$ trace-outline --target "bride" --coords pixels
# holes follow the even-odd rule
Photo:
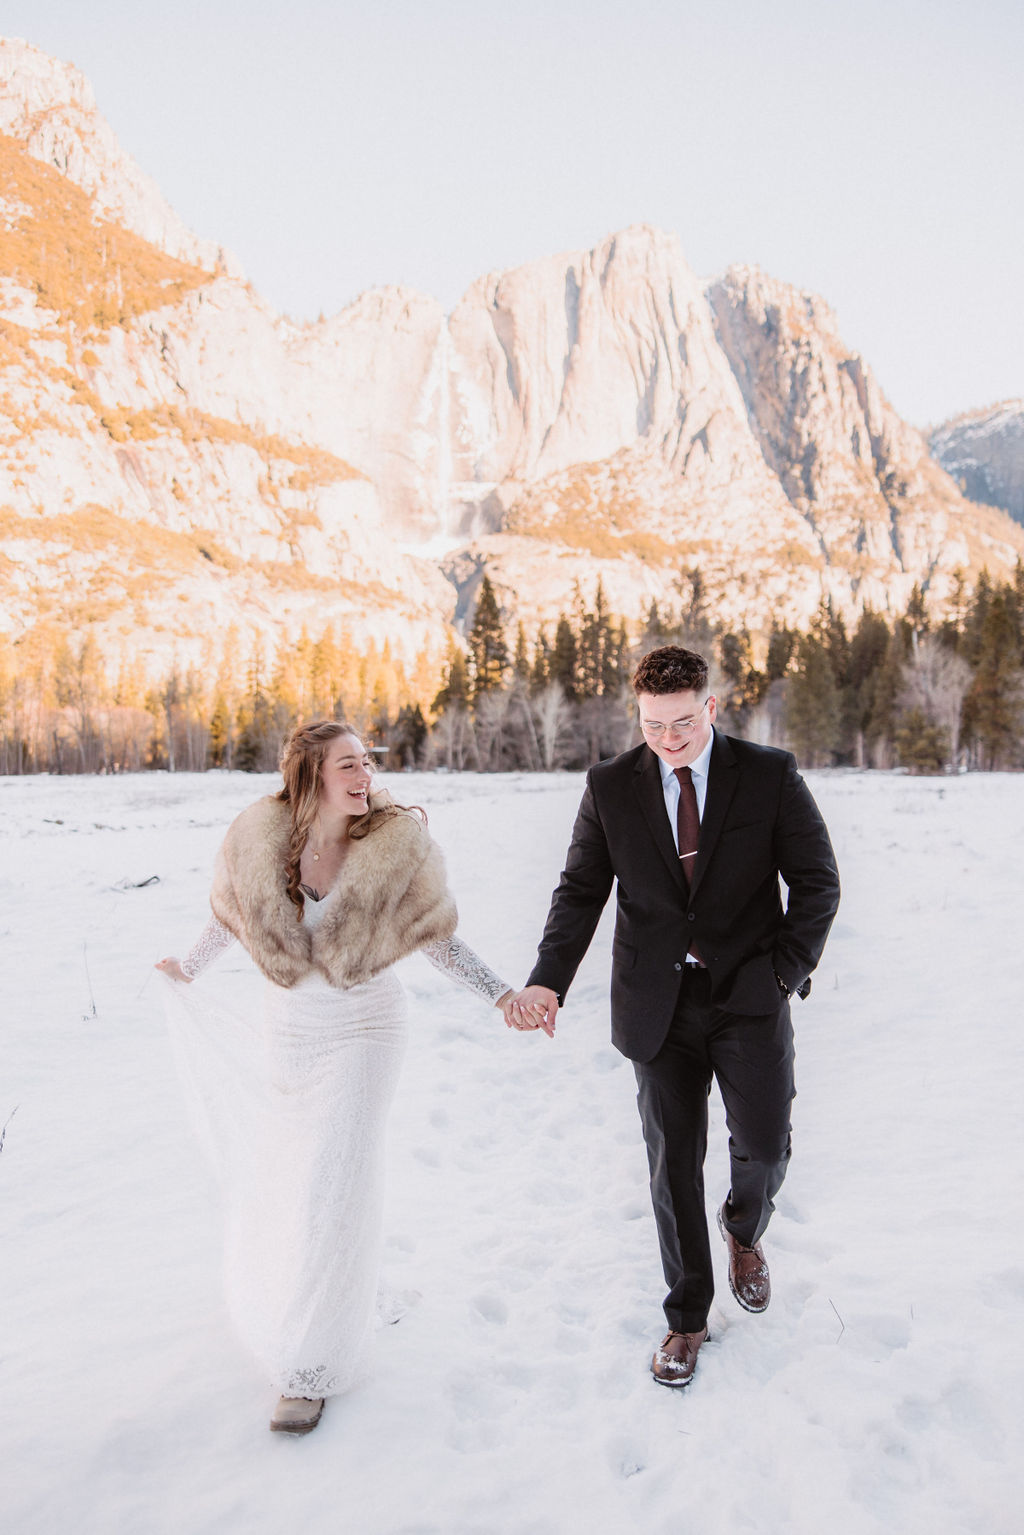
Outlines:
[[[346,1391],[367,1373],[376,1306],[382,1203],[383,1133],[406,1039],[406,1003],[392,965],[418,948],[439,969],[503,1011],[511,1027],[513,991],[455,936],[456,908],[445,879],[443,860],[421,814],[395,804],[385,790],[372,790],[372,762],[353,729],[335,720],[298,726],[283,749],[281,791],[250,806],[230,826],[216,860],[211,896],[213,917],[185,959],[165,958],[156,966],[171,980],[167,1006],[180,1061],[199,1104],[200,1126],[222,1178],[226,1206],[225,1285],[233,1320],[281,1393],[269,1427],[282,1433],[307,1434],[320,1420],[325,1398]],[[183,987],[238,939],[267,980],[262,1022],[221,1013],[184,993]]]

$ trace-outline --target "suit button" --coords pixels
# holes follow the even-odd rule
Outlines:
[[[675,971],[680,972],[682,969],[682,963],[676,962],[674,966]]]
[[[692,912],[687,912],[687,920],[691,922],[695,921],[695,914]]]

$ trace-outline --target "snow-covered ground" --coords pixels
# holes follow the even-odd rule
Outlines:
[[[720,1288],[694,1385],[680,1394],[654,1385],[647,1365],[662,1331],[662,1287],[631,1068],[608,1044],[609,912],[551,1040],[506,1032],[498,1016],[414,957],[402,965],[415,1025],[391,1126],[387,1266],[390,1283],[422,1296],[398,1325],[380,1330],[373,1381],[329,1405],[318,1431],[304,1440],[268,1434],[273,1396],[227,1327],[218,1292],[218,1211],[204,1165],[188,1131],[150,962],[187,946],[204,922],[210,861],[226,822],[273,781],[238,775],[0,780],[0,951],[2,955],[0,1425],[0,1527],[9,1535],[650,1535],[1018,1532],[1024,1283],[1020,1189],[1024,1079],[1021,918],[1024,776],[922,780],[843,772],[809,776],[831,828],[844,880],[844,902],[809,1003],[796,1005],[798,1069],[794,1163],[765,1242],[775,1292],[769,1312],[748,1316],[729,1297],[717,1240]],[[426,806],[460,898],[462,936],[512,982],[525,978],[568,837],[582,778],[409,775],[393,781],[396,797]],[[707,1173],[711,1210],[724,1194],[725,1137],[716,1095]],[[199,985],[248,985],[236,948]]]

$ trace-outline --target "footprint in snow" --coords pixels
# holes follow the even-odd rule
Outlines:
[[[479,1317],[490,1324],[504,1325],[508,1322],[509,1312],[507,1304],[499,1297],[487,1294],[481,1294],[473,1298],[472,1304]]]
[[[646,1454],[638,1439],[634,1437],[616,1436],[609,1440],[605,1448],[606,1461],[612,1473],[627,1479],[643,1472],[646,1468]]]

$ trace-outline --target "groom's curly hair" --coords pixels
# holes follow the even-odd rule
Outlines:
[[[634,692],[660,695],[686,691],[701,692],[708,686],[709,669],[706,660],[697,653],[679,646],[669,645],[651,651],[642,657],[631,680]]]

